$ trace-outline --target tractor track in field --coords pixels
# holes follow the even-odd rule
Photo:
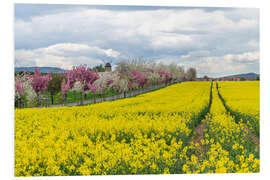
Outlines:
[[[193,135],[189,144],[192,145],[199,144],[199,145],[196,149],[196,155],[200,161],[201,159],[202,161],[203,154],[201,154],[206,152],[206,151],[205,147],[202,145],[201,141],[204,137],[204,129],[206,129],[206,124],[207,118],[205,118],[202,123],[195,127],[194,132],[193,130]]]
[[[202,153],[205,153],[206,151],[205,147],[202,145],[201,141],[204,137],[204,131],[206,128],[206,123],[209,118],[209,115],[208,117],[211,108],[212,102],[212,90],[213,82],[211,82],[210,90],[210,94],[209,101],[208,109],[204,116],[198,125],[194,128],[192,137],[191,138],[189,142],[190,146],[191,145],[199,144],[198,148],[196,148],[196,155],[200,161],[201,159],[202,161]]]
[[[212,89],[213,83],[212,81],[210,94],[209,107],[207,112],[204,116],[204,117],[198,125],[194,128],[192,137],[191,138],[189,142],[190,145],[194,145],[198,143],[199,145],[196,149],[195,153],[199,160],[201,161],[203,156],[203,153],[206,153],[207,149],[204,148],[206,147],[202,145],[201,141],[204,137],[204,130],[205,130],[207,126],[207,122],[211,116],[209,116],[210,111],[212,102]],[[245,131],[246,129],[248,133],[248,137],[259,149],[260,147],[260,142],[258,136],[257,136],[247,127],[245,127]],[[217,84],[217,89],[218,95],[223,105],[226,110],[226,113],[230,115],[235,119],[236,118],[232,115],[231,114],[223,99],[218,89],[218,85]],[[236,123],[238,123],[237,120]]]
[[[217,81],[216,83],[216,90],[217,88],[218,95],[226,110],[227,114],[228,114],[234,118],[236,123],[238,124],[240,120],[241,119],[239,119],[232,113],[231,112],[231,111],[226,103],[219,90],[219,87]],[[257,147],[260,148],[260,142],[259,137],[254,134],[248,127],[245,127],[245,129],[248,133],[248,138],[255,144],[256,144]]]

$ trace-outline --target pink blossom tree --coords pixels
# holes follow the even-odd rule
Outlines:
[[[32,80],[31,85],[35,92],[37,96],[37,104],[39,105],[40,101],[39,103],[39,96],[40,92],[45,91],[47,88],[48,84],[51,79],[50,73],[49,73],[46,75],[42,75],[38,69],[35,69],[34,74],[32,77]]]
[[[159,76],[160,74],[160,79],[163,79],[166,84],[172,80],[172,75],[168,72],[160,70],[158,72]]]
[[[94,84],[88,83],[90,84],[87,84],[89,90],[93,93],[95,93],[97,90],[97,88],[96,84],[92,83]]]
[[[140,87],[144,87],[144,85],[145,85],[147,80],[144,76],[140,71],[133,70],[132,73],[133,76],[135,81],[138,83]]]
[[[98,73],[87,68],[86,65],[82,65],[75,67],[71,70],[66,73],[67,80],[69,81],[69,88],[72,88],[76,81],[79,81],[82,86],[82,91],[83,89],[82,96],[82,101],[80,102],[83,102],[83,96],[85,96],[87,91],[91,91],[95,88],[93,88],[93,84],[99,77]]]
[[[138,88],[138,84],[130,80],[129,79],[128,85],[129,89],[134,89]]]
[[[95,83],[89,84],[91,83],[87,84],[88,88],[90,91],[90,92],[95,93],[96,92],[98,88],[96,84]],[[96,103],[96,97],[94,94],[94,103]]]
[[[98,93],[103,94],[108,90],[112,88],[118,76],[119,75],[113,72],[101,72],[103,73],[99,73],[99,78],[94,84],[96,85],[97,89],[96,89]]]
[[[112,90],[118,92],[116,93],[125,92],[128,90],[128,78],[124,75],[118,72],[101,72],[103,73],[99,73],[100,77],[96,82],[95,80],[95,84],[97,87],[97,92],[101,94],[103,94],[107,91]]]
[[[20,97],[24,94],[25,84],[24,86],[24,81],[23,77],[19,76],[16,76],[15,79],[15,92],[18,97]]]
[[[99,78],[98,73],[89,69],[84,65],[80,65],[82,66],[73,67],[73,69],[67,72],[66,77],[67,75],[67,78],[70,82],[71,87],[73,86],[76,81],[80,81],[84,86],[85,91],[86,90],[89,90],[87,84],[93,84],[93,82]]]
[[[65,78],[62,82],[61,87],[61,91],[64,97],[64,101],[66,104],[67,97],[67,93],[70,88],[70,83],[68,79],[66,82]]]

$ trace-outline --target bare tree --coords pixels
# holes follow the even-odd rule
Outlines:
[[[183,81],[185,74],[184,69],[183,67],[176,64],[174,63],[172,63],[167,66],[167,71],[171,73],[172,74],[172,78],[177,81]]]
[[[116,71],[117,71],[123,74],[126,74],[132,70],[142,70],[148,67],[149,67],[150,64],[151,63],[142,59],[131,59],[129,60],[123,60],[116,63]]]
[[[116,65],[116,69],[114,69],[122,74],[128,74],[129,73],[131,69],[130,65],[128,61],[119,61],[121,62],[117,62]]]
[[[196,69],[194,68],[189,68],[186,73],[186,79],[192,81],[196,80],[197,74]]]

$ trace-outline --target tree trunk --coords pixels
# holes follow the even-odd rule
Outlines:
[[[53,94],[51,94],[51,103],[53,106],[54,101],[53,103]]]
[[[67,102],[67,94],[64,94],[64,106]]]
[[[49,107],[50,103],[50,95],[48,91],[47,96],[47,107]]]
[[[81,93],[81,98],[80,105],[83,105],[83,99],[84,95],[85,94]]]
[[[37,107],[41,106],[40,105],[39,93],[37,93]]]
[[[73,90],[72,95],[72,100],[75,102],[77,102],[76,94]]]
[[[18,102],[18,107],[21,108],[21,97],[19,97]]]

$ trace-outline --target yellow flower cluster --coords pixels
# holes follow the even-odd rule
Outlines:
[[[206,124],[206,128],[204,132],[204,137],[200,140],[203,147],[200,155],[192,154],[190,158],[183,167],[183,171],[186,173],[230,173],[237,172],[242,173],[255,172],[259,172],[259,151],[257,146],[249,139],[247,130],[246,125],[241,122],[237,124],[232,116],[226,113],[226,110],[223,104],[218,95],[218,93],[215,84],[212,89],[212,103],[211,107],[210,112],[204,121]],[[195,149],[194,147],[190,146],[191,149]]]
[[[238,82],[232,81],[224,81],[222,82],[217,82],[220,87],[220,89],[219,90],[226,103],[230,109],[231,109],[233,114],[236,115],[239,120],[244,122],[256,135],[259,135],[259,131],[260,107],[260,82],[258,81],[242,81]]]
[[[144,94],[131,98],[85,106],[49,108],[41,108],[15,109],[15,176],[83,175],[118,174],[138,174],[183,173],[183,166],[190,157],[190,152],[191,148],[187,146],[188,142],[197,120],[203,111],[209,104],[210,82],[184,82],[186,83],[176,84],[157,91]],[[192,162],[197,162],[197,157],[191,156]]]

